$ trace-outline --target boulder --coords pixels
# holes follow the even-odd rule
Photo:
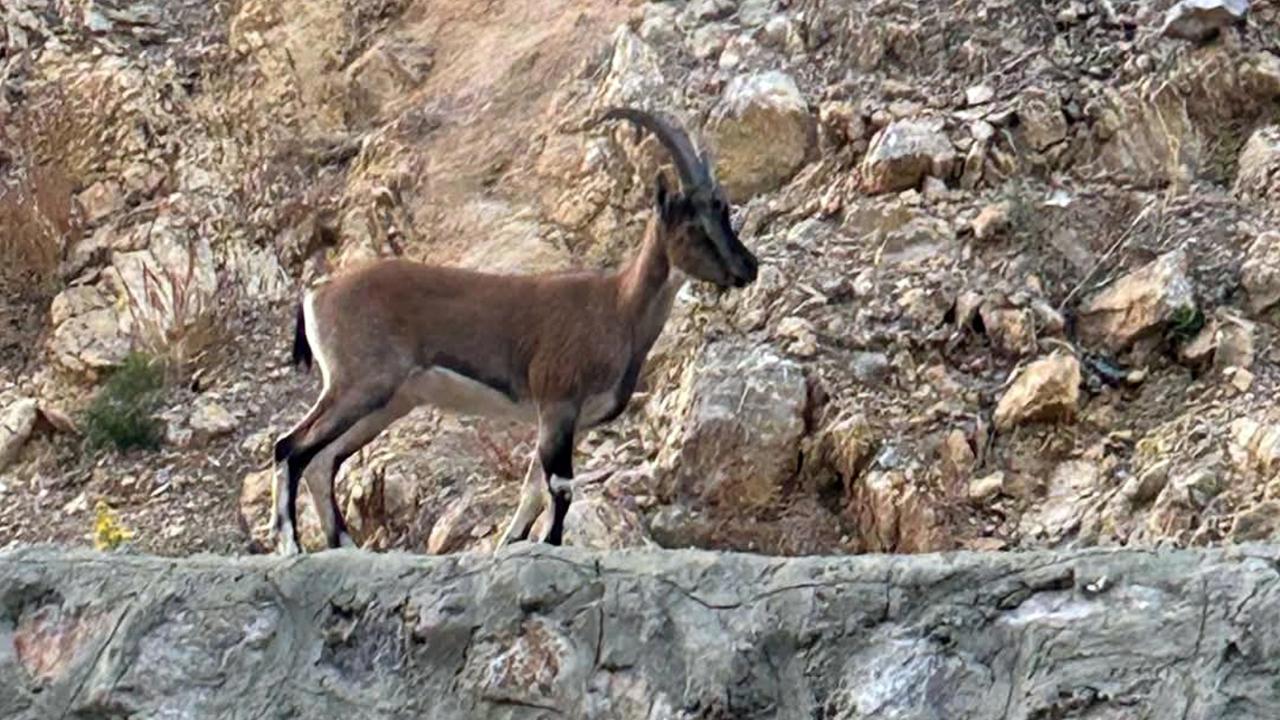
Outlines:
[[[1054,354],[1030,363],[1016,376],[1008,389],[1000,399],[995,410],[994,420],[997,430],[1007,430],[1017,425],[1036,421],[1071,418],[1077,409],[1081,376],[1079,361],[1070,354]]]
[[[1244,263],[1241,268],[1241,282],[1247,293],[1247,302],[1249,310],[1256,313],[1261,313],[1280,303],[1280,231],[1269,231],[1260,234],[1249,246]]]
[[[926,175],[949,179],[957,165],[956,151],[938,123],[918,120],[900,120],[889,124],[874,136],[861,165],[862,182],[865,191],[872,194],[896,192],[918,187]]]
[[[1187,275],[1187,257],[1183,251],[1175,250],[1124,276],[1083,303],[1078,313],[1078,332],[1085,343],[1102,347],[1112,352],[1122,352],[1139,338],[1195,312],[1196,302],[1192,285]]]
[[[55,361],[63,368],[77,374],[91,374],[120,365],[131,350],[131,338],[122,328],[114,292],[95,285],[83,285],[68,288],[54,298],[51,308],[52,333],[48,341],[48,348]]]
[[[1250,0],[1182,0],[1167,10],[1161,32],[1162,36],[1200,42],[1211,39],[1222,30],[1244,22],[1250,7]]]
[[[784,484],[797,470],[799,445],[804,429],[807,388],[803,369],[795,362],[782,358],[767,346],[747,346],[725,342],[710,345],[698,361],[691,390],[688,415],[684,422],[686,428],[677,450],[677,480],[681,493],[732,513],[751,513],[770,507],[778,498]]]
[[[583,497],[575,497],[565,517],[565,543],[572,546],[597,550],[614,550],[626,548],[652,546],[641,516],[634,506],[623,498],[611,498],[598,494],[589,494]]]
[[[0,411],[0,472],[17,459],[19,453],[35,428],[39,412],[35,399],[23,398],[9,404]]]
[[[467,493],[449,503],[433,525],[426,544],[426,552],[437,555],[460,551],[464,549],[473,550],[480,547],[480,540],[501,531],[498,523],[505,523],[507,519],[498,511],[502,504],[499,497],[490,493]]]
[[[758,194],[778,188],[802,166],[814,137],[813,123],[804,97],[791,77],[778,70],[737,76],[730,81],[713,113],[707,133],[714,152],[715,173],[733,202],[743,202]]]
[[[1244,201],[1253,201],[1268,204],[1280,204],[1280,125],[1268,125],[1257,129],[1252,133],[1242,149],[1238,158],[1236,176],[1233,186],[1234,195]]]

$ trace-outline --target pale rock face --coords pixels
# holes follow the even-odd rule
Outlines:
[[[1272,205],[1280,204],[1280,125],[1268,125],[1255,130],[1250,136],[1240,153],[1233,190],[1234,194],[1242,200]]]
[[[1196,307],[1194,289],[1187,275],[1187,256],[1182,250],[1175,250],[1124,276],[1083,303],[1079,312],[1079,332],[1084,342],[1102,346],[1113,352],[1123,351],[1140,337],[1178,319],[1180,314],[1193,313]]]
[[[861,166],[863,186],[869,194],[877,194],[903,191],[917,187],[926,176],[949,178],[956,166],[957,156],[954,148],[937,123],[917,120],[899,120],[889,124],[874,136]]]
[[[647,43],[624,26],[617,29],[613,37],[613,47],[607,76],[601,84],[598,96],[602,107],[636,105],[646,107],[657,102],[666,94],[665,81],[658,57]]]
[[[65,369],[79,375],[90,374],[117,366],[125,359],[131,347],[130,337],[122,330],[115,295],[108,290],[104,292],[101,285],[72,287],[59,294],[53,301],[51,312],[54,329],[49,341],[49,349],[55,360]]]
[[[1006,430],[1020,424],[1042,420],[1066,419],[1071,418],[1077,409],[1081,376],[1079,362],[1073,355],[1055,354],[1028,364],[1018,375],[998,403],[995,412],[995,422],[997,429]]]
[[[0,411],[0,473],[15,460],[34,429],[38,413],[37,403],[34,399],[23,398],[11,403]]]
[[[803,165],[813,139],[813,123],[804,97],[792,77],[777,71],[736,76],[730,81],[713,113],[708,129],[716,175],[733,202],[742,202],[760,193],[777,189]]]
[[[1260,313],[1280,303],[1280,232],[1270,231],[1259,235],[1250,246],[1241,269],[1241,281],[1248,294],[1248,305],[1250,310],[1256,313]]]
[[[807,400],[805,375],[797,363],[782,358],[768,347],[718,343],[707,348],[699,364],[690,393],[691,406],[678,453],[678,482],[682,492],[704,503],[736,512],[750,512],[769,507],[778,497],[782,486],[796,471],[800,438],[804,431],[803,414]]]
[[[1250,8],[1250,0],[1182,0],[1167,10],[1161,32],[1166,37],[1197,41],[1210,39],[1214,34],[1235,24],[1243,22]]]

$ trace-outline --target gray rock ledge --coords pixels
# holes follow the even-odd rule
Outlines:
[[[429,557],[336,550],[295,559],[197,557],[177,559],[34,547],[0,553],[0,718],[860,718],[912,719],[1047,718],[1220,720],[1280,717],[1280,547],[1269,545],[1200,550],[1119,550],[787,559],[693,551],[585,551],[518,545],[497,558],[475,555]]]

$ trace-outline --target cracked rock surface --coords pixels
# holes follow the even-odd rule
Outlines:
[[[1270,544],[1195,550],[1119,550],[787,559],[696,551],[625,550],[603,553],[520,545],[499,556],[464,554],[436,558],[339,550],[292,560],[199,556],[180,561],[37,546],[0,553],[0,715],[6,718],[87,717],[210,718],[290,717],[433,718],[1271,718],[1280,714],[1280,623],[1280,549]]]

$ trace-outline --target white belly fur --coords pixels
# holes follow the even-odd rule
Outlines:
[[[428,404],[455,414],[529,422],[536,420],[536,410],[531,403],[514,403],[505,395],[484,384],[444,368],[434,367],[416,374],[406,382],[401,391],[412,398],[413,404]]]

